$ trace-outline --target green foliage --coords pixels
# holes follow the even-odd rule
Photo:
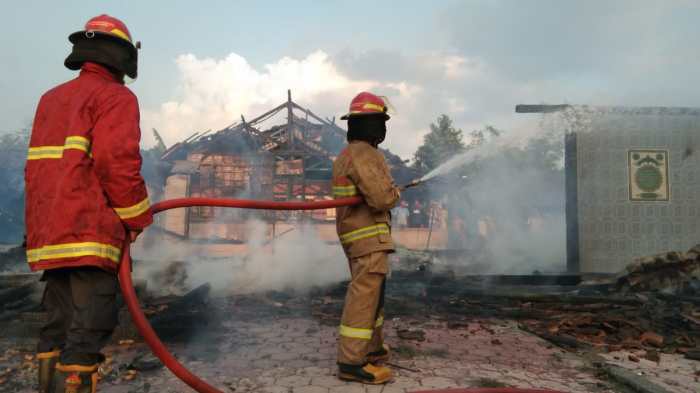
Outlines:
[[[463,138],[463,131],[454,127],[453,122],[447,115],[443,114],[437,118],[436,122],[430,125],[431,131],[425,135],[423,145],[420,146],[414,155],[414,167],[424,173],[429,171],[435,168],[456,154],[463,152],[466,148]]]

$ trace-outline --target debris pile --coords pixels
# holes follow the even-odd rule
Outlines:
[[[657,291],[676,294],[689,293],[700,293],[700,244],[684,253],[674,251],[647,257],[639,258],[629,265],[623,273],[619,275],[617,283],[619,290],[623,292],[638,292]]]
[[[609,351],[615,351],[623,349],[634,350],[652,350],[667,353],[686,353],[700,345],[700,324],[696,318],[700,313],[697,305],[679,300],[665,299],[649,296],[630,299],[623,302],[600,300],[573,305],[564,300],[560,303],[519,303],[520,308],[539,310],[540,318],[524,320],[520,323],[523,328],[564,347],[575,349],[599,349]]]

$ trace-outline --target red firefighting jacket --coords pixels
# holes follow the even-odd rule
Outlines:
[[[135,95],[103,67],[94,63],[85,63],[77,78],[51,89],[41,97],[34,120],[25,170],[25,215],[27,235],[27,260],[32,271],[65,267],[94,266],[110,271],[116,271],[121,255],[121,247],[130,230],[140,230],[152,223],[152,219],[146,187],[140,172],[141,160],[139,149],[140,136],[138,103]]]

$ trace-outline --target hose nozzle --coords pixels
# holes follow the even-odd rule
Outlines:
[[[400,190],[404,190],[409,188],[417,186],[423,183],[423,180],[421,179],[415,179],[409,183],[401,186],[399,188]]]

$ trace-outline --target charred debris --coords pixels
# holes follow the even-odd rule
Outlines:
[[[574,274],[566,275],[460,275],[451,270],[447,261],[425,253],[404,253],[405,258],[397,261],[387,288],[387,318],[397,320],[404,318],[428,322],[435,319],[446,322],[449,329],[465,329],[465,339],[469,336],[468,327],[475,322],[488,319],[513,320],[523,329],[566,349],[574,351],[612,352],[621,350],[636,351],[642,357],[654,360],[660,353],[681,354],[690,359],[700,360],[700,245],[686,252],[671,252],[638,259],[617,275]],[[212,295],[208,283],[192,288],[188,287],[186,273],[178,270],[178,261],[163,266],[160,287],[170,288],[170,294],[150,291],[145,281],[137,282],[137,291],[154,328],[167,342],[189,342],[207,337],[213,340],[225,327],[226,320],[263,321],[267,318],[293,317],[314,318],[323,324],[337,325],[341,313],[346,282],[304,291],[288,290],[249,294]],[[9,336],[30,337],[34,335],[41,319],[40,302],[41,286],[35,274],[4,274],[0,291],[0,323]],[[123,308],[115,340],[138,340],[138,335],[131,324],[127,311]],[[421,340],[420,323],[416,328],[396,333],[410,340]]]

